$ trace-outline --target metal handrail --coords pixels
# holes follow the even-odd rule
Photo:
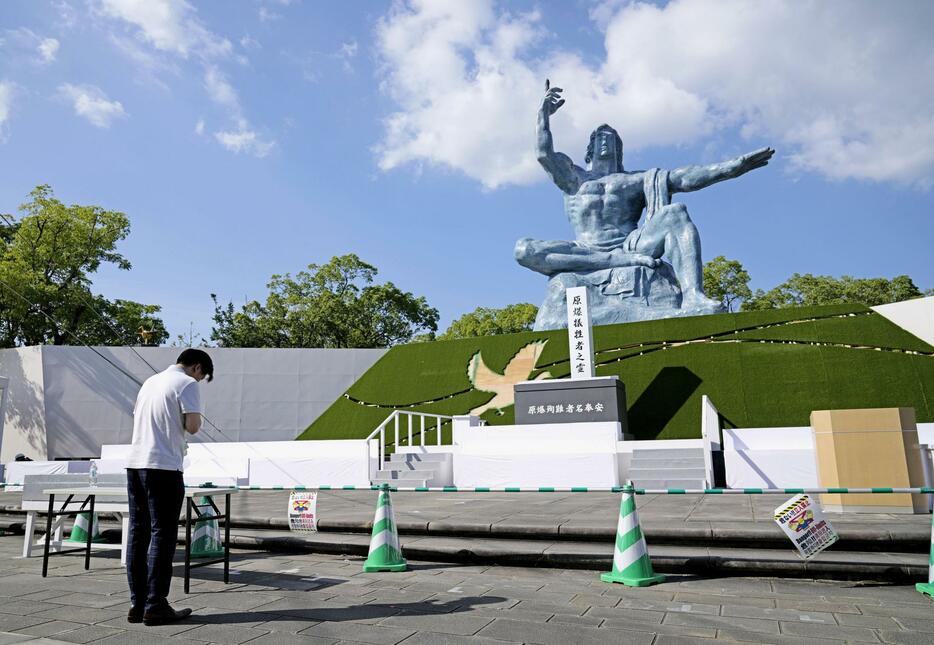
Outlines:
[[[431,424],[426,427],[426,419],[435,419],[434,428],[436,432],[436,446],[442,446],[442,424],[449,422],[453,423],[453,416],[402,410],[395,410],[366,438],[368,465],[370,461],[370,443],[373,439],[378,440],[378,450],[379,460],[377,464],[377,471],[382,469],[382,465],[388,461],[387,449],[390,444],[396,448],[400,447],[400,420],[403,416],[408,418],[407,439],[405,445],[412,446],[415,436],[419,438],[419,445],[424,448],[427,431],[432,429]],[[395,439],[391,442],[387,442],[386,433],[391,423]],[[419,427],[416,431],[413,427],[413,420],[419,417]],[[376,474],[370,472],[371,481]]]

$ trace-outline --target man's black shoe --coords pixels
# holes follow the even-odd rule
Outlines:
[[[189,608],[183,608],[176,611],[167,604],[161,607],[152,609],[144,613],[143,618],[143,623],[147,626],[154,626],[172,623],[183,619],[189,616],[193,611]]]
[[[127,621],[130,623],[141,623],[143,620],[144,608],[141,606],[137,607],[131,607],[127,615]]]

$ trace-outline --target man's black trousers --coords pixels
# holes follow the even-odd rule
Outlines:
[[[129,504],[129,534],[127,546],[127,571],[132,607],[143,607],[146,611],[166,605],[171,582],[173,559],[177,542],[180,511],[184,500],[183,472],[157,469],[126,469]]]

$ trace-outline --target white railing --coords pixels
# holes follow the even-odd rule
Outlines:
[[[378,458],[376,471],[381,470],[383,465],[388,459],[387,450],[387,434],[391,435],[392,441],[388,443],[393,446],[394,450],[402,446],[426,446],[426,438],[431,430],[435,432],[435,446],[443,446],[442,427],[445,423],[451,423],[453,432],[453,416],[422,413],[418,412],[395,410],[367,437],[368,463],[372,462],[372,455],[370,451],[371,441],[378,441],[377,454]],[[375,474],[371,472],[371,481]]]

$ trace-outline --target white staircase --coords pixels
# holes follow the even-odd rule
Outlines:
[[[705,488],[705,462],[702,448],[653,449],[641,449],[635,448],[632,454],[629,477],[636,488],[664,489],[668,488],[687,489]]]
[[[378,472],[372,480],[372,485],[388,484],[409,487],[428,487],[449,486],[453,484],[452,453],[394,453]]]

